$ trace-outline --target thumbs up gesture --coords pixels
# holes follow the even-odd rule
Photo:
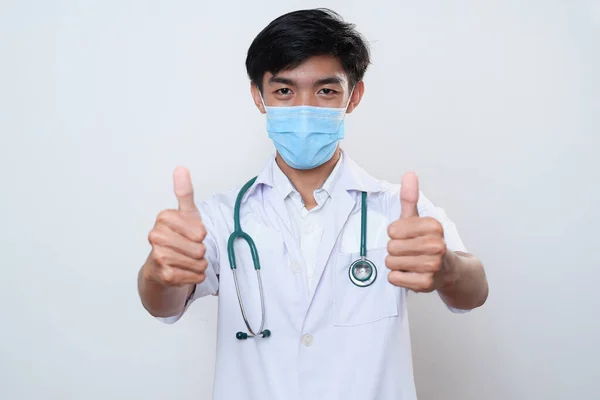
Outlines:
[[[438,289],[444,285],[446,247],[442,225],[434,218],[419,216],[417,205],[419,197],[418,177],[413,173],[408,173],[403,176],[400,194],[401,208],[401,214],[398,220],[389,225],[388,232],[390,239],[388,243],[388,255],[385,262],[386,266],[391,270],[387,279],[394,285],[402,287],[418,292],[428,292]]]
[[[205,273],[208,263],[205,259],[205,247],[203,243],[206,233],[200,214],[194,202],[194,194],[189,171],[179,166],[174,173],[174,189],[178,202],[178,210],[162,210],[158,215],[155,225],[149,234],[149,241],[152,247],[149,261],[145,265],[144,276],[149,279],[167,286],[180,286],[202,282],[205,278]]]

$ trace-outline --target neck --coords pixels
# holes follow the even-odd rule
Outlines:
[[[330,160],[316,168],[308,170],[301,170],[295,169],[286,164],[279,154],[276,155],[276,161],[281,170],[288,178],[301,195],[307,209],[309,210],[317,206],[317,204],[314,198],[314,191],[322,186],[332,172],[340,157],[340,150],[339,146]]]

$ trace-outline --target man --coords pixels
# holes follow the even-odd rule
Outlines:
[[[364,92],[363,76],[370,62],[368,47],[353,27],[331,11],[319,9],[293,12],[275,19],[255,39],[249,49],[246,62],[254,104],[267,117],[267,130],[277,151],[257,177],[240,195],[241,188],[195,203],[189,171],[179,167],[174,172],[174,187],[180,208],[160,212],[149,237],[152,250],[139,275],[139,293],[147,312],[167,322],[175,322],[195,299],[208,295],[219,295],[217,358],[214,399],[415,399],[407,313],[407,292],[437,292],[452,311],[460,312],[483,305],[489,290],[481,261],[467,253],[452,221],[419,192],[417,177],[412,172],[404,175],[401,186],[377,180],[360,168],[339,147],[339,140],[344,136],[343,115],[357,109]],[[236,228],[234,217],[238,193],[240,197],[239,228],[254,238],[260,265],[260,284],[254,269],[253,258],[242,238],[235,241],[235,276],[230,268],[229,237]],[[244,307],[244,319],[238,300],[238,288]]]

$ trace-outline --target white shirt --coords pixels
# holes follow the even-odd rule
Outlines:
[[[273,166],[273,176],[274,186],[284,198],[284,202],[289,214],[294,220],[295,235],[300,238],[300,248],[303,257],[295,267],[300,268],[303,263],[303,271],[307,280],[307,288],[310,294],[314,293],[315,286],[314,271],[315,271],[317,251],[326,225],[326,221],[331,220],[333,211],[328,200],[331,196],[342,161],[342,153],[332,172],[322,186],[313,192],[317,206],[310,210],[306,208],[301,195],[275,162]]]
[[[210,294],[219,296],[218,332],[214,394],[215,400],[244,399],[328,400],[333,399],[357,400],[380,399],[416,400],[406,303],[408,291],[388,283],[385,262],[387,251],[387,226],[400,216],[399,186],[375,179],[358,166],[344,153],[338,170],[327,186],[327,202],[314,214],[325,213],[309,223],[323,221],[317,249],[310,233],[303,252],[301,226],[294,215],[293,194],[289,205],[287,189],[282,190],[275,160],[272,156],[242,200],[241,226],[255,241],[260,259],[266,314],[265,328],[271,330],[272,336],[266,339],[236,340],[236,331],[247,332],[240,310],[232,273],[229,267],[227,241],[233,229],[233,209],[240,187],[197,204],[208,232],[205,242],[209,264],[204,282],[198,285],[186,308],[197,298]],[[260,299],[256,275],[247,245],[239,239],[235,244],[238,280],[250,325],[256,330],[261,320]],[[371,287],[356,287],[349,279],[348,268],[360,255],[360,191],[367,191],[367,257],[377,266],[379,275]],[[421,194],[418,204],[419,215],[435,217],[442,223],[448,250],[466,251],[454,225],[443,212]],[[180,319],[179,315],[161,320],[171,323]]]

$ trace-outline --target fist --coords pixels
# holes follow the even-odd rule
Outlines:
[[[390,270],[388,277],[389,282],[396,286],[403,287],[418,292],[430,292],[443,286],[445,273],[444,259],[446,254],[446,247],[442,225],[436,219],[428,217],[421,218],[418,213],[417,204],[419,196],[418,177],[413,173],[408,173],[403,176],[400,194],[401,208],[401,214],[398,220],[389,225],[388,232],[390,239],[387,246],[388,254],[385,263]]]
[[[205,247],[203,243],[206,233],[200,214],[194,202],[193,188],[189,171],[180,167],[174,171],[174,189],[178,202],[178,210],[162,210],[158,215],[155,225],[149,234],[149,241],[152,247],[148,262],[144,266],[144,276],[148,279],[167,286],[180,286],[188,284],[196,284],[204,281],[205,273],[208,263],[205,257]]]

